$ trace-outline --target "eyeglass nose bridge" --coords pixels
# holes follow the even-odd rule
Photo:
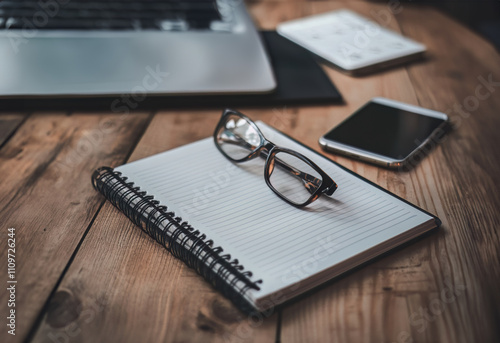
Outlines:
[[[266,160],[267,161],[271,151],[275,148],[277,148],[275,144],[268,141],[264,138],[264,140],[260,147],[250,154],[247,158],[247,160],[251,160],[255,158],[260,157]]]
[[[276,145],[273,143],[264,138],[264,141],[261,148],[266,150],[268,154],[275,148],[276,148]]]
[[[264,138],[264,141],[259,150],[259,152],[260,156],[265,158],[266,160],[266,164],[267,164],[272,153],[276,148],[277,146],[273,143]]]

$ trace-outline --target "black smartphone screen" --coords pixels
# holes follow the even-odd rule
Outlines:
[[[325,139],[330,140],[398,160],[404,159],[427,139],[435,129],[441,125],[445,120],[415,113],[373,102],[370,102],[364,106],[324,136]]]

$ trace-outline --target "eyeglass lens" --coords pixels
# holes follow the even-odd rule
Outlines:
[[[316,191],[322,185],[322,177],[319,172],[307,163],[296,156],[289,153],[280,151],[274,155],[274,158],[269,163],[268,175],[271,186],[279,193],[290,201],[299,205],[307,202]]]
[[[237,160],[247,157],[259,147],[262,142],[262,138],[258,131],[244,118],[234,114],[232,114],[227,116],[225,122],[221,126],[217,135],[217,143],[226,154],[230,157]]]

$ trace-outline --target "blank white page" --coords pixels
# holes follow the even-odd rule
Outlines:
[[[262,123],[258,123],[266,137],[277,145],[293,149],[309,157],[338,183],[338,190],[330,197],[322,196],[314,203],[303,209],[295,208],[278,197],[266,184],[264,178],[264,159],[258,158],[245,163],[233,164],[220,153],[215,146],[212,137],[116,168],[142,189],[180,216],[206,235],[254,274],[254,279],[263,279],[261,290],[252,295],[253,298],[261,298],[346,260],[432,219],[432,217],[345,171],[322,156],[311,151]]]

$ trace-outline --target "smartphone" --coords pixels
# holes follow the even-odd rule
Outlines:
[[[333,152],[386,167],[397,168],[407,166],[419,160],[415,158],[420,151],[431,143],[438,143],[444,134],[448,124],[448,116],[443,113],[419,107],[384,98],[377,97],[373,99],[359,109],[353,114],[319,139],[319,143],[324,150]]]

